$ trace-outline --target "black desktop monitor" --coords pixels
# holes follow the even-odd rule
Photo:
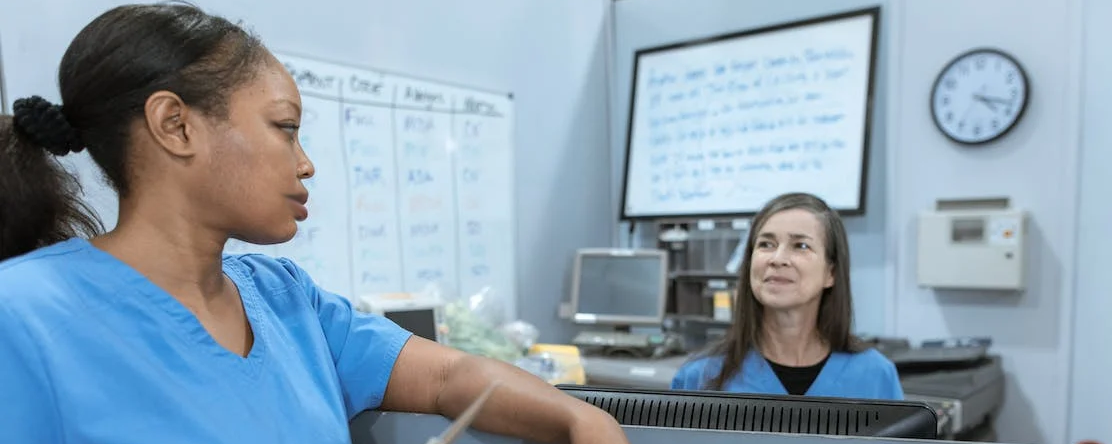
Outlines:
[[[569,385],[557,385],[560,390],[606,411],[624,425],[785,433],[920,439],[937,439],[937,414],[927,404],[918,402],[794,396],[760,395],[705,391],[669,391]]]

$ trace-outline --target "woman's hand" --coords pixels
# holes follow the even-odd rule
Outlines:
[[[569,433],[571,444],[628,444],[629,442],[623,430],[619,424],[612,416],[601,410],[590,407],[584,409],[580,418],[575,421]]]

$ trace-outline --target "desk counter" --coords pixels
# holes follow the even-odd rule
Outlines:
[[[631,444],[668,444],[676,442],[687,444],[902,444],[938,444],[949,441],[846,437],[831,437],[812,435],[780,434],[749,432],[702,430],[648,427],[636,426],[623,426]],[[398,413],[365,412],[354,419],[351,424],[352,444],[423,444],[430,438],[438,435],[451,424],[448,420],[440,416]],[[522,440],[468,430],[456,440],[454,444],[533,444]]]

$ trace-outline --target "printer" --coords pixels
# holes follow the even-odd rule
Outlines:
[[[933,407],[939,415],[939,437],[948,440],[975,441],[994,441],[996,436],[992,427],[993,418],[1003,404],[1004,388],[1004,374],[999,356],[989,353],[991,340],[987,338],[960,338],[925,341],[918,347],[912,347],[906,339],[892,339],[872,338],[867,340],[896,365],[904,392],[906,400],[924,402]]]

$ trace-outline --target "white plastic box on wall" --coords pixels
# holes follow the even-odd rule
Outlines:
[[[918,222],[918,242],[917,278],[919,286],[945,289],[970,289],[1022,291],[1025,287],[1025,263],[1027,236],[1027,212],[1009,208],[1007,199],[939,201],[936,210],[921,212]]]

